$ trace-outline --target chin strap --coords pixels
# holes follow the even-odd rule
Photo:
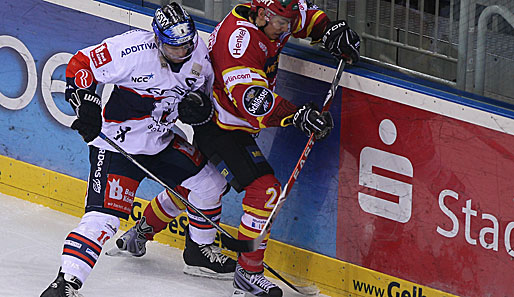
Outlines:
[[[268,24],[269,23],[267,20],[264,26],[259,26],[261,27],[257,26],[256,21],[254,24],[258,29],[264,33],[264,29]]]

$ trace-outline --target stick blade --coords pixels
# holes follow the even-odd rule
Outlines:
[[[320,292],[320,291],[316,285],[304,286],[295,285],[297,292],[303,295],[310,296],[319,296]]]
[[[224,246],[229,250],[237,252],[241,252],[243,253],[256,251],[259,245],[255,243],[255,240],[239,240],[232,237],[230,237],[224,234],[221,234],[221,241]]]

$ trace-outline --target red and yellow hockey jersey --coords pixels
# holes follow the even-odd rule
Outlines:
[[[313,41],[319,41],[329,20],[325,13],[305,0],[299,0],[300,18],[292,32],[283,33],[277,40],[270,40],[264,33],[248,20],[248,14],[250,10],[250,4],[237,5],[214,30],[209,38],[209,51],[215,75],[215,80],[213,89],[214,103],[216,110],[216,122],[221,128],[229,130],[239,129],[253,133],[258,133],[262,128],[286,125],[283,120],[296,111],[296,106],[287,100],[274,93],[279,55],[284,46],[291,35],[297,38],[311,37]]]

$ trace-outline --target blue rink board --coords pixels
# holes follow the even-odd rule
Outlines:
[[[0,24],[0,34],[15,37],[28,48],[36,64],[38,81],[36,93],[29,104],[21,110],[10,110],[0,106],[0,154],[38,166],[85,180],[89,170],[87,147],[78,134],[57,122],[48,111],[42,96],[41,87],[42,70],[49,58],[58,52],[74,53],[78,50],[100,42],[107,37],[132,29],[132,27],[42,1],[26,0],[13,3],[0,2],[2,17]],[[327,140],[317,143],[298,179],[273,228],[272,237],[280,241],[333,257],[336,250],[337,196],[339,149],[341,95],[339,90],[331,110],[334,116],[335,128]],[[293,127],[265,129],[259,136],[258,142],[282,183],[286,182],[308,139]],[[284,71],[279,71],[277,93],[298,104],[313,100],[322,104],[329,84]],[[3,47],[0,51],[0,93],[11,98],[19,97],[26,89],[28,77],[25,63],[19,54],[11,49]],[[242,214],[241,201],[243,195],[231,191],[223,200],[223,212],[222,221],[236,227]],[[162,189],[153,182],[144,181],[136,195],[149,200]],[[72,115],[72,110],[64,100],[63,93],[53,93],[54,101],[61,110]],[[65,80],[64,66],[57,69],[51,77],[55,80]]]

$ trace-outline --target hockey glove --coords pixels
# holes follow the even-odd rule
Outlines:
[[[83,138],[85,142],[89,142],[96,138],[100,133],[102,124],[101,107],[101,101],[100,97],[86,89],[76,89],[69,97],[68,101],[74,110],[78,118],[72,123],[71,128],[78,131]]]
[[[321,140],[327,137],[334,125],[333,120],[330,113],[327,111],[320,113],[316,105],[312,102],[300,106],[293,117],[293,125],[303,132],[309,137],[313,132],[316,140]]]
[[[344,20],[338,20],[340,21],[335,21],[328,24],[322,40],[325,48],[334,56],[339,59],[343,59],[347,62],[351,64],[358,62],[360,56],[359,52],[360,48],[360,39],[357,33],[350,28]]]
[[[214,108],[210,98],[207,95],[200,91],[193,91],[186,95],[178,105],[179,118],[183,123],[188,124],[192,126],[197,126],[202,125],[210,121],[214,113]]]

